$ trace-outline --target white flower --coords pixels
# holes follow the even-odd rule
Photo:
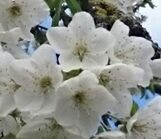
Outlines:
[[[49,9],[47,5],[44,1],[44,0],[7,0],[1,0],[0,3],[1,6],[0,11],[0,22],[5,30],[9,30],[14,28],[16,27],[20,27],[24,32],[27,36],[30,36],[30,29],[41,22],[42,20],[48,16],[49,16]]]
[[[70,126],[75,126],[80,130],[76,131],[70,131],[76,134],[80,135],[87,138],[88,138],[96,132],[98,124],[99,124],[99,117],[108,111],[110,111],[115,101],[114,97],[102,86],[98,85],[98,81],[95,75],[89,71],[85,71],[78,76],[70,79],[61,84],[61,85],[58,89],[56,95],[56,103],[55,118],[60,124]]]
[[[6,118],[0,118],[0,134],[1,132],[0,138],[4,138],[2,137],[1,136],[1,135],[5,136],[9,134],[11,134],[16,135],[19,130],[19,126],[13,117],[9,116],[4,117]]]
[[[110,131],[108,132],[104,132],[100,134],[99,133],[96,137],[96,139],[126,139],[125,134],[119,131]]]
[[[151,58],[154,54],[154,51],[152,47],[152,43],[149,41],[145,39],[140,37],[128,36],[129,30],[128,26],[127,26],[118,20],[114,23],[114,24],[111,30],[112,34],[117,38],[117,43],[114,48],[114,56],[111,56],[111,61],[112,63],[116,63],[120,62],[128,64],[133,64],[133,65],[141,68],[144,69],[145,74],[144,76],[144,80],[140,85],[144,86],[148,86],[149,84],[150,79],[152,79],[153,75],[150,66]]]
[[[44,44],[37,49],[31,58],[28,59],[16,60],[11,64],[11,70],[12,76],[15,82],[21,86],[17,91],[15,94],[15,99],[17,107],[22,111],[24,111],[35,112],[41,108],[43,113],[49,112],[51,108],[50,103],[54,102],[55,90],[57,87],[62,81],[62,75],[60,69],[57,67],[56,62],[55,54],[52,48],[48,45]],[[52,107],[55,107],[52,103]]]
[[[100,66],[105,66],[108,62],[108,55],[105,53],[109,53],[113,50],[113,46],[115,42],[113,37],[112,37],[111,33],[106,30],[102,28],[95,28],[95,25],[92,16],[89,14],[84,12],[80,12],[80,13],[75,14],[72,21],[71,22],[68,27],[55,27],[50,29],[47,33],[47,37],[49,41],[53,46],[56,52],[61,54],[60,55],[60,59],[59,57],[60,64],[63,70],[68,71],[75,69],[84,68],[82,69],[87,69]]]
[[[24,139],[85,139],[81,137],[76,135],[72,134],[65,129],[69,129],[68,130],[72,127],[64,127],[57,123],[58,122],[54,119],[46,118],[41,118],[37,117],[39,118],[35,118],[25,125],[20,131],[17,135],[17,138]]]
[[[151,62],[151,67],[153,74],[154,78],[155,77],[161,78],[161,59],[156,59],[152,61]]]
[[[9,53],[5,52],[4,53],[1,47],[0,48],[1,48],[0,53],[0,117],[4,117],[6,116],[12,111],[16,108],[13,95],[15,91],[19,88],[19,84],[18,86],[12,79],[9,71],[10,63],[14,61],[14,58]]]
[[[108,91],[117,99],[118,103],[118,105],[114,108],[112,112],[115,116],[123,118],[128,117],[130,114],[131,109],[132,105],[132,97],[129,91],[127,90],[130,88],[135,88],[140,83],[142,83],[143,79],[144,71],[141,69],[131,65],[129,65],[118,63],[119,64],[115,64],[107,66],[103,68],[93,70],[93,71],[97,76],[101,85],[105,86]],[[125,109],[122,109],[123,108]]]
[[[121,11],[127,14],[128,13],[133,13],[134,4],[140,3],[144,1],[142,0],[105,0],[105,2],[110,3],[115,6]]]
[[[3,31],[4,30],[0,22],[0,31]]]
[[[158,96],[153,100],[144,108],[139,110],[129,121],[127,125],[127,129],[129,134],[127,138],[128,139],[159,139],[161,136],[161,117],[161,97],[159,96]]]
[[[28,57],[28,56],[19,45],[21,41],[27,40],[27,39],[22,32],[20,28],[16,28],[12,29],[8,31],[0,31],[0,42],[4,51],[8,51],[10,53],[16,58],[24,58]]]

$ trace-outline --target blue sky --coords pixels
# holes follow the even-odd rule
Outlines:
[[[161,0],[153,0],[153,2],[156,6],[155,9],[151,9],[148,5],[146,8],[142,8],[140,9],[140,13],[141,13],[147,16],[148,17],[147,21],[143,23],[143,25],[148,31],[152,37],[152,38],[154,41],[159,43],[160,47],[161,47]]]

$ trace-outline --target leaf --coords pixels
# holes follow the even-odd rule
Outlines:
[[[80,5],[77,1],[78,0],[66,0],[66,2],[73,15],[78,12],[82,11]]]
[[[72,70],[68,72],[64,72],[62,71],[64,81],[77,76],[82,72],[82,69],[75,69],[77,70]]]
[[[99,134],[103,132],[104,132],[104,128],[101,126],[99,126],[97,130],[97,133],[95,134]]]
[[[57,0],[45,0],[45,1],[48,5],[50,9],[51,10],[55,8],[55,1]]]
[[[141,98],[140,96],[141,99],[145,97],[147,93],[147,88],[146,88],[139,86],[139,87],[141,94]]]
[[[54,3],[55,9],[55,13],[53,19],[52,26],[58,26],[60,18],[61,9],[63,0],[55,0]]]
[[[137,112],[139,108],[138,104],[134,101],[133,100],[133,104],[130,115],[132,116]]]
[[[80,4],[83,11],[88,11],[89,9],[89,0],[78,0]]]
[[[161,95],[161,84],[156,84],[158,83],[154,84],[153,85],[153,92],[157,93],[157,94]]]

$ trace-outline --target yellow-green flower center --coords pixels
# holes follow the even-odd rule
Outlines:
[[[9,12],[12,17],[17,17],[22,15],[22,9],[21,8],[17,3],[13,2],[12,6],[9,8],[8,9]]]
[[[81,45],[77,47],[76,48],[74,51],[74,53],[77,57],[78,55],[79,60],[82,62],[84,58],[84,57],[88,51],[86,47],[83,45]]]
[[[101,85],[106,86],[106,85],[110,80],[110,79],[107,75],[101,74],[100,74],[99,78],[99,82]]]
[[[80,92],[76,93],[73,97],[74,103],[75,101],[76,106],[79,106],[86,103],[86,98],[84,93],[83,92]]]
[[[44,89],[46,89],[52,87],[52,81],[51,77],[47,76],[45,77],[43,77],[40,81],[40,87]]]

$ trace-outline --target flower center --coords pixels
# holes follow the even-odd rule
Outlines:
[[[46,89],[52,87],[52,81],[51,77],[47,76],[45,77],[43,77],[40,81],[40,87],[44,89]]]
[[[143,133],[146,132],[147,127],[148,128],[147,124],[142,124],[140,125],[139,123],[139,125],[136,123],[135,122],[132,128],[132,131],[135,132],[135,131]]]
[[[106,85],[110,80],[110,79],[107,75],[101,74],[100,73],[99,80],[99,84],[100,84],[104,86],[106,86]]]
[[[73,96],[74,101],[76,105],[77,106],[81,106],[79,105],[85,104],[86,100],[86,98],[83,92],[79,92]]]
[[[14,1],[13,2],[13,3],[11,7],[9,8],[8,9],[9,12],[11,16],[16,17],[21,16],[22,15],[22,11],[20,6]]]
[[[82,62],[85,55],[88,51],[87,48],[82,45],[77,47],[76,48],[74,52],[75,55],[78,56],[79,60]]]

